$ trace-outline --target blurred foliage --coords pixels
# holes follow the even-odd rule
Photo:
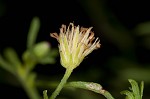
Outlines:
[[[32,99],[40,99],[40,96],[37,90],[36,85],[36,78],[37,74],[33,71],[32,71],[38,63],[39,64],[53,64],[56,62],[55,59],[58,55],[58,50],[56,49],[51,48],[49,43],[45,41],[42,41],[38,43],[36,43],[37,34],[38,34],[40,26],[40,21],[38,17],[34,17],[31,23],[27,39],[27,50],[23,53],[22,58],[22,60],[20,60],[19,56],[18,56],[16,51],[12,48],[8,48],[4,49],[4,58],[1,54],[0,57],[0,67],[14,75],[16,78],[20,83],[26,92],[29,98]],[[11,79],[6,79],[10,82],[11,82]],[[3,75],[2,72],[1,75]]]

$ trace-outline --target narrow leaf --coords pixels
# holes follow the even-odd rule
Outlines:
[[[34,17],[31,23],[30,27],[27,38],[27,48],[31,48],[34,44],[36,40],[37,35],[40,27],[40,21],[38,17]]]
[[[142,99],[144,87],[144,81],[142,81],[140,85],[140,87],[141,99]]]
[[[5,48],[4,54],[9,63],[16,67],[17,70],[17,67],[21,65],[21,63],[20,59],[19,59],[17,54],[15,50],[11,48],[7,48],[6,50]]]
[[[0,67],[1,67],[9,72],[13,73],[14,75],[15,73],[14,68],[7,62],[3,59],[1,55],[0,56]]]
[[[44,99],[48,99],[47,90],[45,90],[44,89],[43,94]]]
[[[135,99],[141,99],[140,92],[138,84],[135,80],[129,79],[130,85],[131,83],[133,93],[135,97]]]
[[[80,88],[92,91],[96,93],[102,94],[103,95],[108,99],[114,99],[110,93],[102,88],[103,87],[99,84],[91,82],[86,82],[78,81],[76,82],[71,82],[66,84],[66,86],[75,87],[76,88]]]
[[[128,99],[135,99],[132,92],[131,92],[127,90],[123,91],[122,90],[121,94],[125,94],[127,98]]]

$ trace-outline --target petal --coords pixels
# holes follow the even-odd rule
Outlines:
[[[50,36],[57,39],[58,43],[59,41],[59,37],[57,33],[50,33]]]

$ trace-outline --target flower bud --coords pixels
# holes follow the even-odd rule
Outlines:
[[[37,58],[40,58],[38,59],[45,57],[48,53],[50,49],[50,44],[47,42],[43,41],[43,42],[38,43],[34,46],[33,51],[33,52]]]

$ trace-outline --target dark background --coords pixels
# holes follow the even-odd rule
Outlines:
[[[75,25],[79,25],[85,27],[89,27],[94,26],[93,30],[96,36],[100,38],[102,44],[101,48],[97,50],[92,53],[83,61],[79,67],[75,69],[72,75],[73,80],[93,81],[97,82],[101,84],[107,89],[114,94],[115,97],[120,97],[120,91],[128,88],[128,78],[132,78],[138,81],[144,80],[146,84],[145,87],[144,99],[148,99],[149,95],[147,94],[149,89],[150,81],[149,77],[150,75],[149,63],[150,59],[149,57],[150,53],[148,44],[143,43],[145,38],[149,39],[149,34],[142,36],[136,35],[137,31],[134,31],[137,25],[144,22],[148,22],[150,19],[149,9],[150,10],[148,2],[145,0],[140,1],[122,0],[72,0],[60,0],[38,1],[19,0],[7,1],[1,0],[0,3],[0,52],[3,53],[4,48],[9,47],[13,47],[17,52],[20,56],[26,49],[26,39],[28,31],[32,18],[36,16],[40,18],[41,24],[39,34],[37,38],[37,42],[44,41],[50,42],[52,47],[57,47],[57,41],[49,36],[49,33],[55,32],[59,33],[59,29],[63,23],[67,25],[72,21]],[[26,99],[27,97],[22,88],[19,88],[9,84],[1,80],[0,85],[0,97],[4,97],[7,93],[6,99],[10,96],[16,99],[23,97],[22,99]],[[57,63],[51,66],[46,65],[46,66],[39,65],[33,70],[40,75],[50,76],[59,75],[63,75],[65,69],[59,65],[59,56],[57,59]],[[140,73],[142,75],[139,77]]]

